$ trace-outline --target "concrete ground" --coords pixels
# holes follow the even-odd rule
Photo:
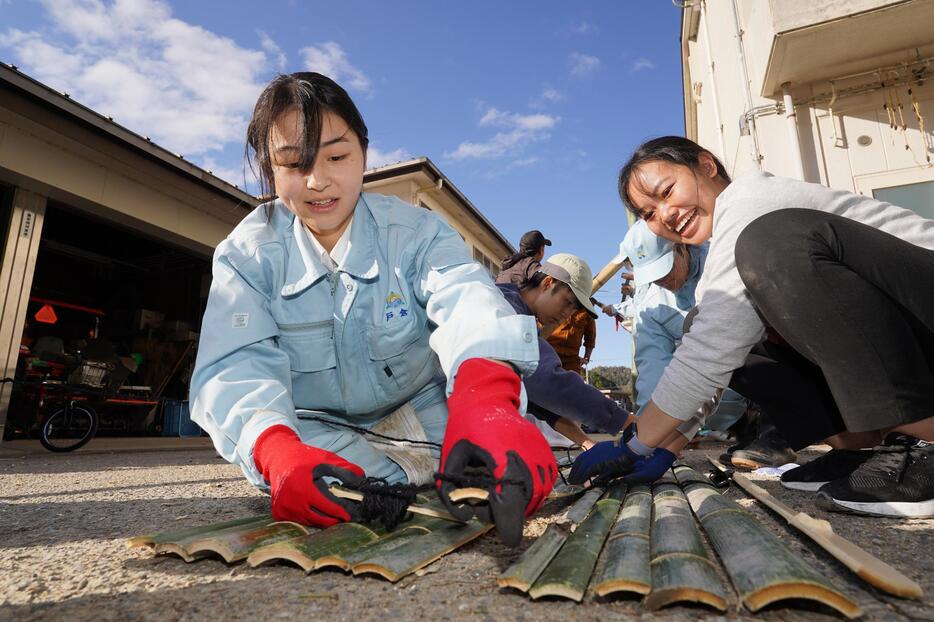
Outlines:
[[[830,610],[799,603],[774,606],[754,616],[737,606],[735,596],[726,615],[703,607],[673,607],[652,613],[645,612],[636,600],[586,598],[582,604],[558,600],[533,602],[521,594],[497,588],[496,577],[533,541],[527,537],[519,549],[506,549],[491,533],[431,565],[422,577],[408,576],[395,585],[377,578],[353,577],[334,570],[307,575],[291,565],[275,565],[252,569],[242,564],[230,567],[213,558],[189,564],[171,556],[154,557],[148,550],[127,548],[124,541],[131,536],[207,524],[269,511],[269,499],[246,483],[239,470],[215,456],[212,450],[187,447],[182,451],[95,453],[93,441],[84,454],[56,455],[34,451],[7,452],[0,462],[0,620],[198,620],[202,619],[259,620],[312,616],[326,620],[549,620],[587,620],[630,619],[693,621],[703,619],[824,620],[843,619]],[[864,584],[834,560],[734,488],[728,492],[832,582],[862,606],[865,620],[934,620],[934,519],[898,520],[857,517],[823,512],[813,505],[808,494],[784,490],[776,480],[762,480],[766,489],[794,508],[831,521],[835,531],[888,562],[922,585],[927,595],[922,603],[887,597]],[[686,452],[685,461],[707,472],[705,454],[717,456],[725,445],[713,444]],[[546,514],[527,525],[526,536],[540,533],[550,517]],[[803,452],[802,461],[815,457],[818,451]]]

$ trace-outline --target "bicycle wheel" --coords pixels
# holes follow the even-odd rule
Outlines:
[[[54,452],[67,452],[80,448],[92,439],[96,433],[98,425],[98,418],[92,409],[69,403],[56,411],[47,419],[42,428],[40,438],[41,444],[48,450]]]

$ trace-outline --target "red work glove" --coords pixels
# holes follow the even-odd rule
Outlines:
[[[501,541],[513,547],[521,541],[524,516],[530,516],[539,508],[552,489],[557,477],[557,465],[549,445],[536,427],[519,414],[521,380],[511,368],[485,359],[473,358],[462,363],[458,370],[453,391],[448,400],[449,415],[441,455],[441,476],[438,489],[442,500],[454,517],[466,520],[476,511],[481,519],[494,522]],[[482,506],[457,505],[448,498],[451,491],[459,487],[456,482],[445,480],[443,476],[464,477],[466,469],[477,467],[486,475],[491,475],[497,483],[491,487],[488,511]]]
[[[365,473],[360,467],[331,452],[304,444],[295,431],[285,425],[275,425],[262,432],[255,442],[253,454],[255,465],[271,488],[273,518],[278,521],[288,521],[325,528],[344,521],[352,520],[353,505],[334,496],[329,492],[324,477],[336,478],[345,484],[356,485],[362,481]]]

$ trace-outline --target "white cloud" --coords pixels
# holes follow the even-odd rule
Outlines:
[[[576,77],[583,78],[593,74],[600,65],[600,59],[594,56],[574,52],[569,55],[569,63],[571,66],[571,74]]]
[[[315,46],[308,46],[300,50],[305,66],[308,70],[320,73],[329,77],[343,86],[353,90],[367,94],[372,94],[372,84],[369,78],[359,69],[350,63],[343,49],[338,43],[331,41]]]
[[[370,144],[367,150],[367,168],[372,169],[380,167],[405,160],[411,159],[412,155],[406,150],[401,148],[385,152]]]
[[[638,72],[638,71],[655,68],[655,63],[648,59],[644,58],[638,58],[633,61],[630,67],[630,73]]]
[[[524,115],[502,111],[490,106],[477,124],[481,127],[495,127],[504,129],[485,142],[463,142],[452,152],[444,154],[446,157],[457,160],[470,158],[483,159],[494,159],[516,154],[529,144],[546,139],[550,136],[549,132],[561,118],[543,114]]]
[[[261,45],[273,60],[274,65],[279,72],[283,72],[285,70],[287,63],[287,58],[285,54],[279,46],[268,34],[263,31],[259,31]]]
[[[585,35],[592,34],[598,32],[598,29],[595,25],[585,21],[577,24],[572,27],[572,32],[576,34]]]
[[[171,151],[192,157],[220,150],[230,144],[242,143],[248,118],[270,68],[277,60],[260,51],[239,46],[235,41],[173,17],[170,6],[161,0],[42,0],[47,22],[42,28],[27,32],[11,28],[0,32],[0,47],[6,48],[28,74],[140,134],[148,136]]]
[[[214,157],[205,157],[201,159],[199,166],[231,184],[244,188],[244,183],[256,185],[256,181],[249,169],[229,167],[219,162]]]
[[[543,109],[548,105],[562,101],[564,98],[564,94],[557,90],[552,88],[545,88],[540,95],[531,101],[530,101],[529,106],[534,109]]]

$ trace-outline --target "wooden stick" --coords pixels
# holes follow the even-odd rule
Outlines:
[[[407,511],[425,516],[442,519],[454,522],[464,523],[444,510],[424,505],[413,505],[406,507]],[[329,488],[330,493],[337,497],[354,501],[362,501],[363,497],[362,493],[335,485],[331,485]]]
[[[592,292],[596,292],[622,268],[626,257],[620,254],[616,256],[607,263],[592,280]]]
[[[740,488],[778,514],[794,527],[806,535],[863,580],[886,592],[900,597],[920,599],[924,595],[921,586],[897,570],[850,541],[836,534],[829,522],[814,518],[803,512],[796,512],[781,502],[764,489],[751,481],[745,475],[734,473],[731,478]],[[712,459],[708,459],[715,468],[725,472],[724,467]]]

